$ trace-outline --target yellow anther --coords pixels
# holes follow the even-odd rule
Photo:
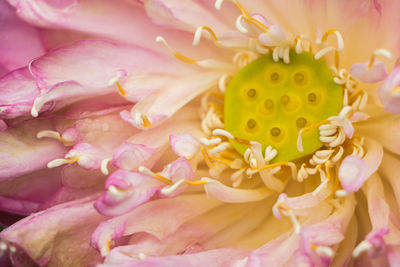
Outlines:
[[[143,127],[146,128],[151,127],[152,124],[148,117],[145,115],[142,116],[143,123]]]
[[[327,37],[330,35],[335,34],[336,30],[327,30],[329,31],[325,32],[321,39],[322,41],[326,41]]]
[[[264,170],[273,168],[281,166],[287,166],[290,164],[287,162],[278,162],[276,163],[271,164],[267,165],[266,165],[257,169],[251,169],[254,171],[259,172]]]
[[[219,41],[216,35],[212,29],[210,27],[206,26],[202,26],[201,29],[207,31],[215,42],[218,42]]]
[[[201,150],[202,154],[206,164],[209,167],[207,168],[211,168],[215,166],[214,165],[211,160],[211,158],[208,153],[205,147],[202,147]]]
[[[374,63],[376,56],[373,54],[372,53],[370,60],[369,59],[368,69],[371,69]]]
[[[249,147],[251,146],[250,142],[246,140],[235,137],[233,140],[234,141],[239,144],[248,146]]]
[[[327,37],[330,35],[334,34],[336,36],[337,42],[337,51],[343,51],[344,47],[344,44],[343,39],[339,31],[335,30],[330,30],[326,32],[325,33],[321,39],[322,42],[326,41]]]
[[[172,183],[172,180],[163,176],[159,174],[154,173],[156,174],[153,175],[153,179],[154,178],[160,181],[168,184]]]
[[[121,96],[125,97],[126,95],[126,91],[122,88],[121,84],[117,81],[116,84],[118,91],[119,92]]]
[[[167,184],[171,184],[172,182],[172,180],[161,175],[153,172],[147,168],[143,166],[140,166],[138,169],[139,172],[144,174],[150,176],[155,179],[165,183]]]
[[[159,36],[156,37],[156,42],[163,44],[176,58],[186,63],[192,64],[196,64],[197,62],[197,61],[182,54],[171,48],[168,44],[163,37]]]
[[[300,131],[303,133],[310,130],[318,127],[324,124],[327,124],[331,122],[328,120],[324,120],[318,123],[317,124],[302,128]]]
[[[185,183],[191,185],[200,185],[207,184],[207,182],[202,180],[193,181],[185,180]]]

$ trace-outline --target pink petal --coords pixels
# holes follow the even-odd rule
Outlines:
[[[138,132],[134,127],[127,127],[126,123],[122,120],[116,112],[98,116],[92,116],[89,118],[85,118],[76,120],[72,127],[72,128],[58,127],[59,132],[70,131],[71,137],[78,136],[77,140],[80,142],[88,143],[106,152],[111,155],[115,149],[119,147],[122,143],[130,137]]]
[[[343,187],[347,192],[351,193],[357,191],[363,184],[368,177],[367,175],[366,166],[365,162],[362,159],[355,155],[351,155],[346,157],[342,162],[339,169],[339,179]]]
[[[135,105],[131,112],[132,118],[135,118],[136,114],[141,114],[145,115],[152,120],[153,126],[158,124],[172,115],[183,106],[200,94],[206,90],[207,90],[217,83],[218,79],[221,77],[221,73],[215,72],[210,73],[201,73],[193,74],[177,80],[173,83],[168,84],[165,88],[158,93],[147,98],[141,102]],[[143,128],[142,124],[135,127]]]
[[[343,161],[339,169],[339,178],[344,189],[349,193],[357,191],[363,184],[367,180],[369,176],[377,170],[381,162],[383,155],[383,150],[381,144],[371,139],[366,139],[365,145],[368,149],[366,154],[362,160],[357,156],[353,155],[351,156],[347,156]]]
[[[204,252],[187,254],[167,256],[165,257],[150,257],[143,260],[133,259],[124,265],[116,264],[104,264],[98,266],[100,267],[132,266],[144,267],[147,266],[162,266],[166,267],[185,266],[233,266],[233,264],[238,263],[245,258],[246,252],[238,250],[227,248],[220,248],[222,249],[209,250]]]
[[[124,142],[120,147],[115,150],[113,154],[113,158],[112,162],[115,167],[128,170],[136,170],[140,166],[144,166],[150,168],[154,162],[154,160],[151,160],[153,155],[155,154],[157,150],[147,146],[140,144],[135,144],[128,142]]]
[[[368,67],[369,63],[357,63],[352,65],[350,69],[350,74],[355,78],[356,78],[362,82],[367,83],[376,83],[383,80],[386,76],[387,75],[386,71],[386,67],[384,63],[378,60],[375,60],[371,68]]]
[[[299,245],[300,235],[291,235],[288,237],[284,235],[279,236],[281,237],[269,242],[265,245],[249,254],[247,264],[246,266],[250,267],[265,266],[278,266],[287,262],[296,250],[298,249]]]
[[[102,214],[106,216],[118,216],[126,213],[134,209],[140,205],[148,201],[158,190],[164,186],[164,184],[158,181],[153,178],[139,173],[131,172],[124,170],[117,170],[107,179],[106,186],[107,191],[95,202],[95,208]]]
[[[62,184],[70,188],[81,189],[93,188],[100,187],[103,192],[104,187],[104,183],[107,177],[99,170],[94,170],[82,168],[79,164],[72,164],[62,167],[61,166],[62,171],[61,176],[62,174]]]
[[[78,100],[79,98],[97,95],[102,95],[113,92],[116,93],[116,89],[108,86],[109,81],[115,77],[119,71],[124,70],[129,74],[135,75],[135,71],[155,73],[155,72],[170,73],[168,74],[186,72],[179,66],[177,61],[149,50],[134,46],[118,44],[110,41],[92,40],[84,40],[67,47],[57,49],[32,62],[30,66],[30,70],[36,81],[41,92],[40,96],[36,98],[32,110],[32,114],[36,116],[44,104],[50,101],[55,101],[62,100],[67,103]]]
[[[357,133],[363,136],[372,138],[380,143],[386,149],[396,154],[400,154],[400,124],[399,120],[391,119],[383,120],[372,120],[367,122],[356,126]],[[384,110],[384,114],[388,114]],[[376,109],[376,107],[373,108]]]
[[[193,157],[199,150],[199,142],[196,138],[191,135],[183,133],[184,134],[174,134],[170,135],[169,139],[171,147],[175,154],[179,155],[177,156],[185,157],[189,159]]]
[[[274,205],[272,209],[272,212],[275,218],[280,219],[282,219],[281,213],[278,208],[277,205],[278,204],[282,202],[285,203],[286,199],[287,199],[287,195],[285,193],[281,193],[278,198],[278,199]]]
[[[98,0],[89,2],[73,1],[69,1],[64,3],[62,8],[54,4],[54,1],[42,0],[35,1],[21,0],[15,0],[11,2],[17,9],[19,16],[32,24],[42,27],[63,29],[87,33],[95,35],[104,36],[119,40],[128,41],[138,44],[146,40],[148,45],[154,40],[156,32],[165,33],[162,28],[153,26],[150,19],[146,17],[142,7],[132,5],[123,1],[112,2],[104,0]]]
[[[355,122],[363,121],[368,119],[371,117],[367,114],[362,112],[354,112],[354,113],[351,118],[350,121],[354,123]]]
[[[61,175],[59,169],[46,169],[48,168],[32,172],[24,175],[0,182],[0,196],[4,198],[4,201],[1,201],[1,207],[0,209],[23,215],[28,215],[34,212],[38,211],[39,205],[49,200],[57,191],[61,185]]]
[[[233,203],[237,203],[258,201],[262,200],[270,196],[272,192],[264,186],[257,189],[240,189],[229,187],[216,180],[208,178],[201,178],[207,183],[203,186],[208,194],[224,202]]]
[[[393,113],[399,113],[400,111],[400,93],[399,89],[400,81],[400,67],[395,67],[392,71],[383,81],[378,91],[379,98],[382,104],[387,111]]]
[[[383,239],[384,236],[389,233],[389,229],[387,228],[379,228],[381,229],[376,229],[371,231],[366,237],[365,240],[369,241],[367,242],[372,245],[373,249],[368,251],[370,258],[374,258],[378,257],[383,254],[386,246],[385,247],[385,242]]]
[[[67,111],[62,114],[62,117],[65,117],[69,119],[79,119],[96,116],[106,115],[114,112],[119,111],[124,108],[132,106],[132,103],[128,102],[127,100],[122,98],[114,92],[103,96],[97,96],[79,101],[73,103],[69,106]]]
[[[42,265],[48,264],[58,266],[67,264],[73,266],[85,265],[100,261],[99,255],[89,246],[89,236],[98,223],[105,218],[98,214],[93,207],[93,199],[98,196],[94,196],[89,198],[63,204],[32,215],[16,223],[0,233],[0,237],[4,239],[15,243],[22,247],[29,255],[33,260]],[[69,255],[65,254],[65,251],[69,251]]]
[[[0,210],[6,211],[9,212],[16,214],[24,215],[28,215],[36,211],[37,211],[38,208],[40,204],[36,202],[24,200],[15,199],[11,197],[6,197],[0,196]]]
[[[259,35],[258,39],[262,45],[263,44],[265,46],[275,46],[280,45],[285,42],[287,37],[285,33],[277,24],[270,26],[270,32],[268,33],[263,33]]]
[[[381,144],[373,139],[367,138],[366,137],[364,144],[367,149],[367,153],[365,154],[363,159],[367,167],[366,169],[366,173],[367,177],[371,175],[378,170],[382,160],[384,152]]]
[[[29,72],[28,68],[21,68],[9,73],[0,79],[0,118],[7,119],[11,119],[23,115],[29,114],[32,105],[35,98],[39,95],[39,91],[36,86],[35,81]]]
[[[204,8],[204,4],[198,3],[198,1],[192,0],[145,0],[144,5],[148,16],[157,24],[172,26],[175,28],[193,31],[198,27],[205,25],[212,25],[213,29],[218,33],[222,33],[228,30],[229,28],[221,22],[221,18],[213,15],[214,7],[212,7],[208,10]]]
[[[53,128],[50,121],[35,120],[33,121],[27,121],[17,127],[10,128],[0,133],[0,140],[1,144],[0,153],[0,180],[6,180],[20,175],[38,170],[43,168],[47,168],[47,163],[54,159],[62,157],[66,153],[66,149],[59,141],[48,139],[42,139],[38,140],[36,137],[37,132],[44,130],[48,130]]]
[[[190,180],[194,177],[194,173],[191,167],[190,163],[187,158],[183,157],[181,157],[175,161],[171,164],[168,170],[170,178],[174,183],[179,181],[180,180]]]
[[[92,236],[92,246],[100,250],[103,256],[107,254],[108,250],[107,245],[111,240],[117,239],[123,236],[128,236],[140,232],[145,232],[153,235],[160,239],[164,238],[170,234],[174,233],[181,225],[187,221],[212,209],[222,204],[218,201],[206,198],[204,195],[186,195],[174,198],[166,199],[154,200],[138,207],[130,213],[114,218],[102,223],[95,231]]]
[[[184,224],[174,233],[160,240],[148,234],[140,233],[135,234],[130,244],[113,248],[106,256],[105,263],[110,264],[118,264],[129,263],[133,257],[140,257],[140,254],[151,256],[151,255],[164,256],[179,254],[197,253],[205,250],[212,249],[216,247],[224,247],[222,246],[203,246],[204,242],[207,242],[215,236],[218,236],[221,231],[225,233],[225,230],[231,226],[233,222],[238,222],[238,219],[244,219],[250,214],[248,209],[256,208],[256,204],[243,204],[241,205],[224,205],[209,212],[193,219]]]
[[[103,151],[87,143],[80,143],[76,145],[66,154],[65,158],[77,158],[77,163],[81,166],[87,169],[100,169],[101,163],[103,159],[107,158],[108,154]]]
[[[96,185],[98,186],[94,186],[86,188],[72,188],[67,186],[63,186],[50,198],[39,206],[38,210],[43,210],[48,209],[56,205],[85,198],[92,195],[97,194],[97,195],[102,192],[104,191],[104,187],[102,185],[100,186]]]
[[[354,133],[354,128],[350,120],[346,119],[343,122],[343,129],[346,135],[349,139],[351,139]]]
[[[38,33],[35,28],[20,20],[16,15],[16,11],[5,1],[0,1],[0,15],[1,19],[0,24],[0,32],[2,33],[0,36],[0,64],[10,70],[25,66],[33,59],[41,55],[45,52]]]

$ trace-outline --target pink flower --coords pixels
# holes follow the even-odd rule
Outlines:
[[[400,204],[400,123],[399,4],[396,0],[278,1],[244,0],[61,0],[0,0],[0,224],[6,227],[0,234],[0,266],[10,266],[260,266],[400,266],[400,220],[398,211]]]

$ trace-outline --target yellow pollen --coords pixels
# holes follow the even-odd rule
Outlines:
[[[125,97],[126,96],[126,92],[122,87],[118,81],[117,80],[116,84],[118,91],[119,92],[121,96]]]

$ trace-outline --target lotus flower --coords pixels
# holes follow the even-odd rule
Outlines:
[[[6,227],[0,234],[1,265],[28,266],[329,266],[400,266],[400,179],[400,114],[399,15],[400,2],[393,0],[288,1],[284,0],[136,0],[1,0],[0,5],[0,127],[0,194],[1,224]]]

